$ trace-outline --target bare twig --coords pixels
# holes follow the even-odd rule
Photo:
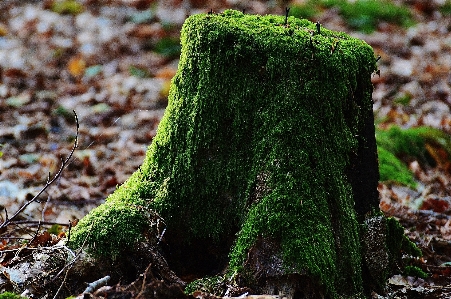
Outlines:
[[[33,202],[37,200],[42,193],[59,178],[72,157],[75,150],[78,146],[78,142],[79,126],[78,117],[75,111],[73,111],[75,116],[76,124],[76,133],[75,138],[74,145],[69,155],[66,159],[62,159],[62,163],[58,171],[53,178],[50,178],[50,174],[45,185],[34,197],[19,208],[10,219],[8,217],[6,212],[6,218],[4,222],[0,224],[0,229],[7,226],[22,212]]]
[[[69,244],[71,235],[72,222],[70,220],[68,226],[68,231],[67,244]]]
[[[58,298],[58,296],[67,279],[67,278],[69,271],[66,271],[64,278],[58,289],[55,294],[53,298],[54,299]]]
[[[50,204],[51,199],[51,195],[49,194],[48,193],[47,199],[42,210],[41,215],[41,222],[44,222],[45,218],[45,215],[46,211]],[[61,180],[58,180],[56,186],[59,187],[60,183]],[[77,128],[78,126],[78,120],[77,122]],[[50,174],[49,172],[49,176],[50,178]]]
[[[41,221],[43,222],[45,219],[45,214],[50,202],[51,198],[50,194],[49,194],[42,210],[41,215]],[[57,187],[59,185],[58,183]],[[59,181],[58,182],[59,184]]]
[[[0,240],[4,239],[8,239],[21,240],[26,240],[29,238],[23,237],[13,237],[8,236],[4,237],[0,237]],[[5,250],[2,250],[2,252],[5,252]]]
[[[73,257],[77,256],[76,255],[73,251],[66,246],[64,245],[52,245],[54,246],[32,247],[23,247],[12,249],[6,249],[1,251],[1,253],[15,252],[20,251],[25,249],[26,250],[30,252],[35,251],[40,251],[48,249],[51,250],[56,250],[62,248],[70,252]]]
[[[11,221],[10,224],[18,225],[21,224],[27,224],[31,226],[34,225],[58,225],[67,227],[71,225],[67,223],[53,222],[49,221],[31,220],[21,220],[19,221]]]

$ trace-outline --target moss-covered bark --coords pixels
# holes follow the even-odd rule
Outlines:
[[[340,295],[358,296],[362,291],[362,260],[358,218],[372,209],[377,209],[377,166],[372,107],[370,78],[376,63],[372,49],[364,42],[342,33],[330,31],[306,20],[302,20],[277,16],[249,16],[233,10],[218,14],[202,14],[189,17],[182,30],[182,52],[178,71],[172,82],[167,109],[142,166],[99,207],[82,219],[72,234],[73,246],[79,246],[84,242],[91,251],[98,254],[119,254],[123,247],[131,247],[142,239],[149,228],[155,210],[167,225],[165,238],[174,253],[179,247],[188,252],[201,240],[214,244],[229,254],[231,271],[252,272],[249,254],[269,246],[268,252],[282,262],[274,275],[298,275],[310,277],[330,298]]]

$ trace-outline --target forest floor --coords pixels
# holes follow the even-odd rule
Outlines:
[[[39,192],[59,169],[62,160],[70,155],[76,133],[75,111],[79,122],[78,147],[62,174],[40,197],[15,218],[15,224],[0,232],[0,250],[11,249],[17,237],[32,239],[40,221],[50,224],[38,226],[44,231],[54,224],[53,231],[67,230],[67,225],[81,218],[90,210],[98,205],[142,163],[147,147],[151,142],[166,106],[170,81],[177,69],[180,50],[179,37],[181,26],[188,15],[209,11],[220,12],[228,7],[252,14],[285,14],[285,5],[297,5],[303,1],[245,1],[233,0],[213,1],[91,0],[79,1],[80,6],[58,8],[50,1],[2,0],[0,4],[0,222],[4,221]],[[378,64],[380,75],[373,76],[374,92],[374,109],[377,125],[382,128],[395,124],[405,127],[425,125],[440,129],[451,134],[451,15],[448,1],[403,0],[396,2],[405,6],[412,14],[415,24],[407,28],[388,21],[378,21],[372,33],[357,31],[337,7],[321,8],[310,20],[320,22],[325,28],[346,32],[367,42],[381,58]],[[408,162],[420,186],[415,190],[382,181],[379,185],[381,208],[385,213],[399,218],[409,237],[422,249],[424,256],[419,266],[430,275],[426,279],[398,276],[391,277],[389,298],[451,298],[451,168],[441,164],[435,167],[423,167],[416,161]]]

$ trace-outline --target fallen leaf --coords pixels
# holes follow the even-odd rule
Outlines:
[[[438,198],[426,198],[428,199],[424,200],[420,208],[422,210],[433,210],[433,211],[438,213],[442,213],[449,210],[450,206],[450,203],[446,200]]]
[[[0,36],[6,36],[8,34],[8,30],[7,26],[3,25],[5,24],[0,23]]]
[[[20,78],[24,78],[28,76],[27,75],[23,70],[16,68],[12,68],[5,70],[3,74],[6,77]]]
[[[162,78],[160,79],[170,80],[173,78],[177,71],[177,69],[172,67],[166,67],[156,72],[155,75],[156,78]]]
[[[70,74],[75,77],[78,77],[84,74],[86,67],[86,63],[84,59],[80,56],[78,55],[73,57],[68,61],[67,68]]]
[[[42,233],[37,235],[32,242],[30,242],[29,246],[35,247],[40,246],[46,246],[50,244],[52,240],[52,237],[49,232],[46,231]]]

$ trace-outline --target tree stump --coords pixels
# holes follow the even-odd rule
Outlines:
[[[327,30],[320,25],[292,17],[247,15],[230,10],[219,14],[202,14],[189,17],[184,24],[181,38],[182,50],[178,71],[173,79],[167,108],[142,166],[101,205],[80,221],[73,231],[72,247],[84,245],[94,254],[119,256],[126,250],[130,251],[141,242],[152,242],[162,250],[172,269],[181,277],[194,274],[198,277],[218,273],[225,268],[259,291],[277,293],[283,290],[295,297],[303,295],[307,298],[350,296],[358,297],[363,295],[361,226],[367,213],[378,211],[378,169],[373,117],[371,75],[376,69],[376,60],[370,45],[343,33]]]

